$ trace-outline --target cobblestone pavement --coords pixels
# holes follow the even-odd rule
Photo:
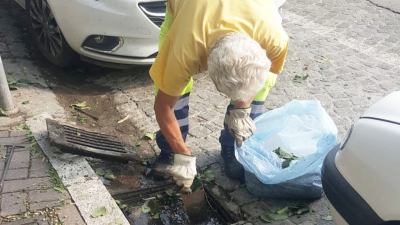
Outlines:
[[[60,182],[56,173],[27,131],[23,131],[4,129],[0,129],[0,175],[4,167],[7,145],[17,145],[6,174],[2,192],[0,198],[1,203],[0,208],[0,223],[6,225],[34,224],[43,225],[63,224],[80,225],[85,224],[75,206],[71,201],[71,198]]]
[[[345,132],[367,107],[383,96],[395,90],[399,90],[400,84],[400,15],[378,7],[365,0],[318,0],[314,1],[298,0],[288,0],[283,8],[284,24],[291,40],[288,58],[284,72],[279,77],[278,82],[266,102],[266,109],[277,108],[293,99],[319,99],[339,128],[339,137],[343,136]],[[245,214],[248,220],[256,224],[262,224],[258,217],[267,210],[284,206],[287,202],[258,199],[250,195],[242,185],[226,178],[221,168],[219,152],[218,136],[222,125],[224,113],[228,100],[217,92],[208,78],[204,74],[196,77],[195,89],[191,95],[190,137],[187,142],[198,158],[198,164],[202,167],[217,162],[211,166],[216,176],[216,187],[211,190],[225,200],[227,208],[240,214]],[[111,94],[118,105],[117,109],[121,115],[129,115],[140,133],[157,130],[153,109],[153,94],[151,81],[146,75],[148,68],[138,68],[127,71],[114,71],[94,81],[99,84],[111,86],[114,90]],[[25,78],[27,73],[34,78],[43,74],[43,67],[49,67],[37,54],[33,56],[29,50],[31,42],[24,39],[25,28],[18,27],[10,16],[4,11],[10,5],[0,4],[0,52],[8,74],[18,78]],[[323,225],[334,224],[325,216],[329,215],[327,202],[325,198],[310,204],[314,212],[298,217],[292,217],[287,220],[276,222],[271,224],[303,225],[314,224]],[[297,82],[294,79],[296,75],[301,76],[309,75],[307,79]],[[20,192],[23,198],[27,198],[30,192]]]
[[[266,108],[270,109],[281,106],[293,99],[319,99],[337,125],[340,139],[355,120],[363,113],[366,108],[388,93],[400,88],[400,15],[375,6],[368,1],[350,0],[322,0],[318,1],[288,0],[283,10],[284,24],[290,37],[290,48],[285,71],[281,75],[275,88],[267,99]],[[206,76],[198,76],[190,101],[191,108],[189,145],[197,156],[199,165],[204,166],[213,162],[220,162],[218,138],[228,100],[219,94]],[[116,93],[115,100],[120,103],[119,112],[126,114],[133,114],[135,123],[142,132],[157,130],[152,106],[153,98],[151,83],[148,79],[136,76],[124,76],[117,79],[110,79],[114,74],[97,82],[104,83],[111,80],[110,85],[122,91]],[[260,200],[250,196],[245,189],[238,184],[227,179],[221,171],[219,163],[213,167],[217,176],[216,182],[225,194],[232,197],[228,208],[247,214],[248,219],[258,224],[262,222],[257,219],[266,210],[284,205],[281,201]],[[295,217],[285,221],[276,222],[275,224],[332,224],[332,221],[326,220],[328,213],[327,200],[324,198],[310,205],[315,212],[299,217]],[[295,76],[307,76],[304,81],[296,82]]]

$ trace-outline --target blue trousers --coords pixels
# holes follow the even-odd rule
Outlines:
[[[180,97],[174,108],[174,112],[180,128],[182,134],[182,138],[186,141],[189,129],[189,118],[188,120],[189,112],[189,98],[190,92]],[[219,141],[221,145],[221,148],[230,149],[234,150],[234,137],[230,133],[225,122],[224,123],[224,129],[221,130],[221,134],[219,138]],[[156,135],[156,142],[161,151],[161,156],[170,156],[173,151],[172,150],[167,141],[159,130]],[[252,110],[250,116],[253,120],[264,112],[264,101],[253,101],[251,105]],[[225,116],[229,115],[229,111],[234,105],[228,105]]]

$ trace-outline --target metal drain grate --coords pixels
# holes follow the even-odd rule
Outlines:
[[[137,160],[134,154],[128,152],[129,146],[125,145],[114,136],[93,132],[67,125],[51,119],[47,119],[46,122],[50,140],[53,144],[59,147],[62,151],[76,154],[109,160],[126,161],[133,161]]]
[[[62,126],[67,142],[84,146],[89,147],[95,148],[100,150],[120,152],[125,153],[127,152],[124,147],[120,142],[110,139],[115,137],[87,131],[73,127],[64,125]]]

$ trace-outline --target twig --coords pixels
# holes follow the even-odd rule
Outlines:
[[[88,116],[96,121],[100,120],[99,119],[99,118],[85,111],[84,111],[81,109],[75,106],[73,108],[77,111],[82,113]]]
[[[122,123],[131,117],[129,116],[131,115],[127,115],[126,117],[122,119],[117,122],[118,124]]]

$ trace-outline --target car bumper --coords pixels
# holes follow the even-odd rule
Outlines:
[[[337,225],[376,225],[381,224],[384,222],[368,204],[346,180],[338,170],[335,164],[335,160],[336,154],[339,150],[339,146],[337,146],[329,152],[324,161],[322,169],[322,183],[324,191],[331,205],[331,209],[334,220]]]
[[[72,0],[64,1],[48,0],[59,26],[68,44],[78,53],[82,55],[96,60],[114,63],[129,64],[150,64],[153,62],[158,49],[159,27],[150,20],[142,11],[139,7],[137,0],[105,0],[101,1],[85,0]],[[121,40],[121,44],[116,48],[111,51],[97,51],[92,49],[84,48],[83,43],[90,35],[103,35],[117,37]],[[148,0],[144,0],[140,2],[149,2]]]

